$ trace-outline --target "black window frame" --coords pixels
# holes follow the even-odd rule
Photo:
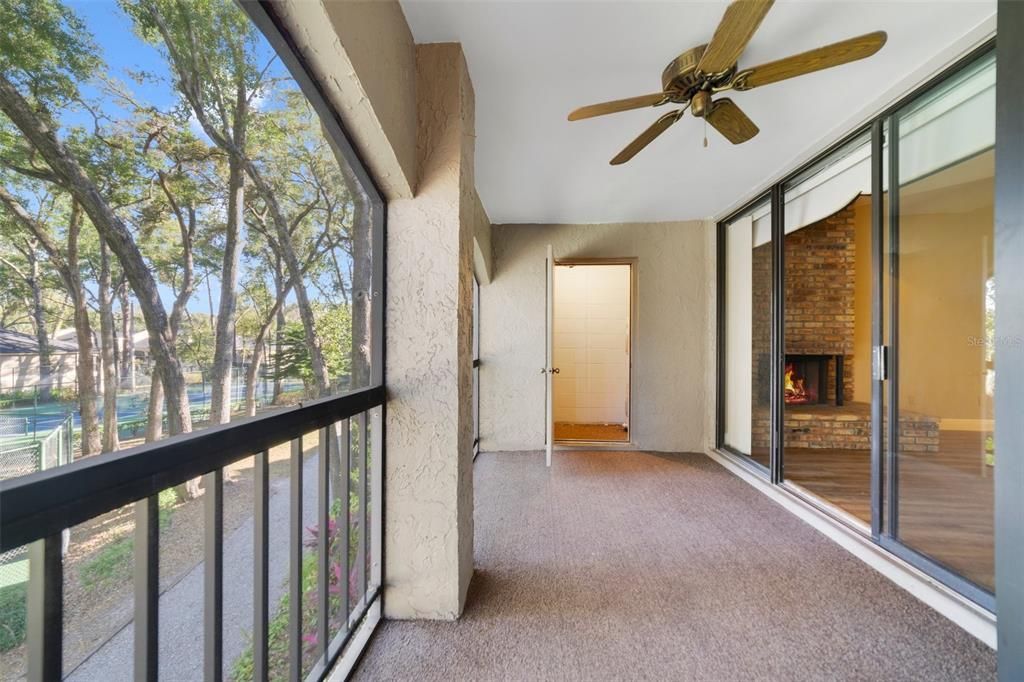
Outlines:
[[[134,502],[135,508],[135,589],[133,673],[138,680],[158,678],[159,533],[157,494],[162,490],[201,475],[208,477],[205,499],[204,556],[204,672],[213,679],[220,676],[223,652],[223,466],[253,456],[258,493],[254,493],[254,556],[254,584],[264,584],[263,595],[254,598],[254,621],[262,627],[262,656],[256,656],[256,670],[266,672],[266,631],[269,609],[266,596],[267,552],[268,449],[291,440],[291,511],[288,547],[290,571],[294,576],[300,564],[302,541],[301,502],[302,436],[317,429],[322,453],[331,449],[329,431],[337,423],[358,422],[361,457],[361,528],[372,528],[363,537],[363,552],[375,549],[373,576],[365,570],[364,592],[342,631],[329,642],[322,637],[320,655],[308,677],[323,680],[344,657],[355,664],[382,618],[386,562],[383,532],[386,521],[385,475],[386,469],[386,248],[387,202],[298,44],[288,32],[275,4],[266,0],[235,0],[275,51],[318,116],[329,139],[366,194],[371,212],[371,361],[369,385],[348,392],[146,444],[0,482],[0,545],[5,550],[28,544],[30,571],[27,649],[28,678],[57,679],[63,675],[63,529]],[[320,457],[317,481],[321,524],[327,519],[327,457]],[[297,675],[298,619],[289,618],[291,676]],[[323,576],[327,576],[327,542],[321,539],[317,550]],[[299,604],[298,580],[289,586],[292,604]],[[327,614],[327,599],[318,598],[319,613]],[[376,478],[369,482],[370,446]],[[361,648],[350,657],[348,647],[358,641]],[[318,594],[326,594],[321,580]]]

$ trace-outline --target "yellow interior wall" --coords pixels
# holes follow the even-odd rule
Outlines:
[[[963,213],[913,214],[902,217],[900,227],[900,399],[901,409],[952,419],[979,420],[991,417],[991,400],[986,394],[984,282],[992,273],[993,210],[991,204]]]
[[[992,177],[915,193],[910,185],[901,192],[900,253],[900,402],[902,410],[966,422],[957,423],[954,428],[981,430],[992,416],[992,402],[986,391],[984,283],[992,274],[993,242]],[[870,198],[864,197],[856,204],[855,353],[859,361],[855,363],[855,401],[870,402],[871,240]]]
[[[872,297],[871,282],[872,270],[871,247],[871,196],[862,196],[855,201],[853,206],[855,213],[855,288],[854,311],[855,322],[854,329],[854,402],[870,403],[871,397],[871,333]]]

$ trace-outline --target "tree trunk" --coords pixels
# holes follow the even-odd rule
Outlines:
[[[53,379],[52,374],[52,359],[48,333],[45,321],[45,312],[42,299],[42,284],[34,245],[30,245],[26,252],[28,256],[30,270],[28,283],[32,293],[32,317],[38,349],[40,398],[44,401],[48,401],[51,396]]]
[[[127,227],[105,200],[99,190],[77,161],[57,138],[47,121],[48,116],[28,103],[6,76],[0,72],[0,108],[22,133],[84,210],[99,233],[117,257],[138,299],[150,335],[150,347],[157,371],[161,374],[167,396],[169,429],[172,434],[191,431],[191,421],[183,371],[168,333],[168,324],[156,281]]]
[[[289,228],[273,188],[265,181],[254,163],[246,157],[242,157],[247,175],[252,181],[257,192],[268,207],[275,229],[280,254],[286,266],[299,311],[309,352],[316,398],[325,396],[329,389],[329,378],[318,336],[316,332],[314,315],[303,276],[304,272],[291,242],[292,237]]]
[[[67,233],[66,257],[46,228],[39,224],[4,187],[0,184],[0,200],[11,213],[38,241],[64,283],[74,311],[73,317],[78,345],[78,360],[76,369],[82,438],[82,455],[90,455],[100,451],[96,405],[96,379],[91,325],[78,263],[78,242],[82,221],[82,209],[77,201],[72,201]],[[4,79],[0,74],[0,87]]]
[[[79,353],[77,368],[78,392],[82,437],[82,455],[90,455],[100,452],[101,448],[96,401],[97,395],[91,326],[89,321],[87,308],[82,296],[73,297],[75,330]]]
[[[353,201],[352,268],[352,365],[351,388],[362,388],[370,385],[371,377],[373,301],[373,258],[381,256],[372,252],[373,226],[373,208],[368,196],[349,166],[344,161],[335,149],[344,182]]]
[[[290,288],[286,287],[278,292],[274,305],[261,326],[255,339],[253,352],[246,376],[246,414],[254,417],[256,408],[255,397],[256,382],[263,359],[265,340],[271,326],[281,313],[284,300]]]
[[[161,379],[155,371],[151,375],[151,381],[147,411],[147,423],[145,439],[147,443],[159,440],[163,434],[163,419],[164,397]]]
[[[135,362],[134,333],[134,308],[126,282],[120,289],[119,293],[122,321],[122,342],[121,387],[133,393],[137,390],[137,386]]]
[[[350,387],[355,389],[369,386],[371,378],[372,320],[372,256],[371,252],[372,220],[368,207],[360,211],[357,203],[357,211],[353,221],[352,330],[352,361]]]
[[[272,403],[277,405],[283,391],[283,380],[280,374],[281,353],[284,328],[286,323],[284,309],[284,296],[283,292],[285,288],[284,278],[281,269],[280,259],[278,255],[275,259],[275,267],[274,277],[276,298],[282,303],[278,306],[276,315],[274,357],[274,378],[272,398]]]
[[[119,449],[118,419],[117,408],[118,376],[115,358],[116,337],[113,310],[113,292],[111,286],[111,271],[109,251],[105,243],[100,241],[100,269],[98,281],[98,292],[100,327],[101,362],[103,381],[103,421],[102,452],[112,452]]]
[[[214,341],[215,345],[211,381],[211,398],[210,419],[212,425],[230,422],[231,400],[231,380],[234,355],[236,296],[240,253],[243,247],[241,229],[245,204],[245,175],[237,159],[229,158],[228,210],[221,278],[221,289]]]
[[[256,384],[263,357],[262,350],[262,346],[258,344],[254,349],[250,362],[246,370],[245,385],[245,412],[247,416],[254,416],[256,413]]]
[[[78,259],[78,237],[80,233],[82,214],[81,208],[77,202],[73,202],[69,224],[68,235],[66,281],[74,308],[74,323],[78,348],[78,363],[76,369],[78,381],[78,392],[82,439],[82,455],[90,455],[100,452],[101,445],[96,404],[97,395],[95,373],[95,357],[93,353],[93,336],[87,308],[84,288],[81,281]]]

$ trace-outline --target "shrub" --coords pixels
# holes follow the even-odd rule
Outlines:
[[[77,390],[73,387],[64,387],[66,388],[53,389],[51,394],[53,399],[59,402],[72,402],[77,401],[78,397]]]
[[[329,632],[333,634],[341,630],[348,615],[341,612],[341,603],[344,589],[348,588],[350,604],[354,604],[361,595],[357,581],[358,573],[355,564],[356,548],[358,544],[358,527],[350,527],[350,543],[348,562],[351,566],[346,580],[344,576],[346,570],[337,559],[337,543],[341,541],[337,520],[341,505],[337,500],[332,506],[328,523],[329,555],[331,559],[328,584],[329,594]],[[303,670],[308,670],[316,660],[318,648],[317,630],[318,626],[317,582],[318,572],[317,554],[314,550],[303,557],[301,577],[302,593],[302,646]],[[271,680],[287,677],[289,635],[288,631],[289,599],[287,592],[281,599],[268,626],[268,664]],[[250,635],[250,643],[235,662],[231,674],[231,679],[239,682],[252,679],[253,671],[253,650]],[[305,543],[307,547],[316,548],[320,528],[315,526],[307,529],[309,537]]]

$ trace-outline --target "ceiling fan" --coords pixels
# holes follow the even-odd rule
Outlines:
[[[694,116],[701,117],[734,144],[743,143],[756,135],[760,130],[730,98],[712,98],[718,93],[729,90],[743,91],[865,58],[874,54],[885,44],[887,37],[884,31],[873,32],[747,69],[738,69],[737,61],[775,0],[735,0],[728,7],[710,42],[688,50],[674,59],[662,72],[662,92],[586,106],[572,111],[567,118],[571,121],[646,107],[656,107],[672,102],[683,107],[663,115],[611,160],[612,166],[627,162],[679,119],[688,107]]]

